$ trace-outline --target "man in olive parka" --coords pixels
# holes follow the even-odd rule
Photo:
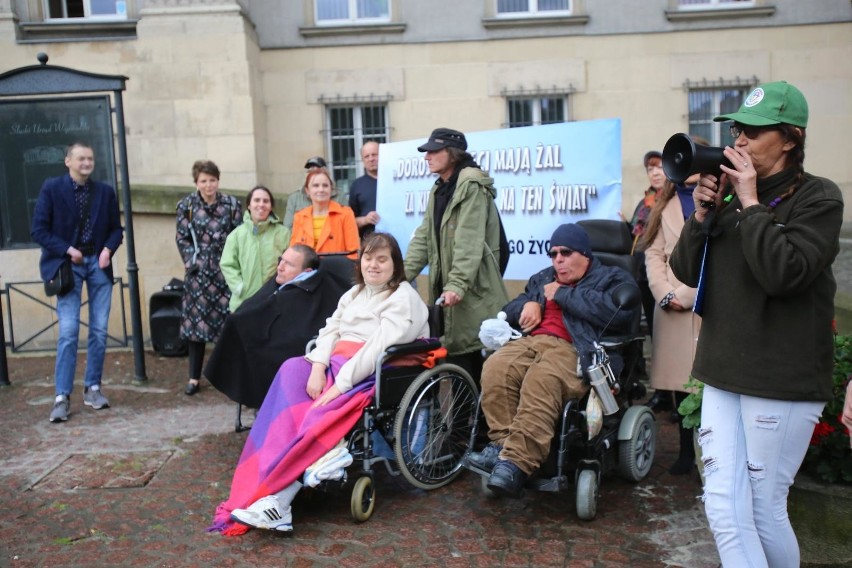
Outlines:
[[[464,367],[478,381],[482,363],[480,351],[483,347],[478,337],[481,322],[496,315],[509,300],[500,270],[500,220],[494,200],[496,194],[492,178],[479,168],[470,154],[466,152],[467,144],[464,133],[446,128],[437,128],[418,150],[424,152],[431,172],[439,175],[431,190],[425,217],[409,243],[405,261],[406,278],[413,280],[427,264],[429,268],[429,302],[434,303],[440,296],[444,301],[444,335],[442,339],[452,361]]]

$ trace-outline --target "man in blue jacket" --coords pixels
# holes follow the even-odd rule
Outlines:
[[[86,281],[89,306],[88,352],[83,396],[84,404],[96,410],[109,407],[109,403],[100,388],[102,376],[113,282],[112,257],[122,241],[122,230],[115,190],[108,185],[90,179],[94,166],[94,151],[87,143],[75,142],[67,148],[65,162],[69,174],[47,179],[42,186],[33,216],[31,237],[43,248],[39,267],[43,281],[53,279],[65,258],[71,259],[74,285],[70,292],[57,297],[57,316],[59,323],[55,377],[56,399],[49,418],[50,422],[63,422],[68,419],[76,365],[79,333],[82,286]]]
[[[518,498],[527,479],[547,459],[558,418],[567,400],[584,396],[590,387],[579,370],[591,366],[594,344],[606,324],[615,316],[609,327],[614,332],[627,329],[636,316],[635,310],[619,310],[611,296],[613,289],[623,283],[636,284],[631,275],[619,268],[606,266],[592,257],[589,237],[583,228],[575,224],[563,224],[556,229],[550,240],[549,254],[553,265],[535,274],[529,279],[524,292],[504,307],[508,323],[523,332],[525,336],[501,347],[485,363],[482,373],[482,409],[488,425],[490,442],[482,451],[470,453],[467,461],[481,470],[491,471],[487,487],[498,493]]]

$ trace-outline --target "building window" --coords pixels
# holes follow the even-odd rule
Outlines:
[[[568,98],[564,96],[552,96],[550,97],[511,97],[507,98],[508,116],[508,124],[509,128],[537,125],[568,122]]]
[[[733,140],[725,123],[712,122],[715,116],[736,112],[752,87],[744,86],[715,89],[690,89],[688,95],[689,117],[689,134],[702,136],[714,146],[733,145]]]
[[[360,148],[365,142],[374,141],[381,143],[389,142],[389,134],[386,103],[377,104],[342,106],[327,106],[328,127],[327,138],[328,158],[336,184],[343,191],[347,191],[349,186],[358,176],[363,175],[363,166],[360,161]]]
[[[316,21],[318,25],[334,25],[358,23],[385,22],[390,21],[389,0],[316,0]]]
[[[127,19],[127,0],[45,0],[45,12],[48,20],[58,20],[76,18],[103,19]]]
[[[571,0],[497,0],[497,15],[513,17],[528,15],[560,15],[571,13]]]
[[[735,5],[740,6],[754,6],[754,0],[679,0],[679,7],[687,9],[695,8],[702,9],[718,7],[721,8],[727,8]]]

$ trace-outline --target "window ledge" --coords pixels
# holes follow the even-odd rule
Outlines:
[[[394,34],[403,33],[406,29],[406,24],[402,23],[392,23],[388,24],[359,24],[332,26],[323,26],[301,27],[299,29],[300,34],[306,38],[339,36],[344,35],[359,35]]]
[[[486,18],[482,20],[483,27],[487,29],[496,29],[519,28],[546,26],[567,26],[571,25],[576,26],[586,25],[590,19],[588,15],[576,15],[572,16],[545,17],[501,18]]]
[[[736,8],[724,8],[693,10],[667,10],[665,13],[668,20],[672,22],[679,22],[698,21],[739,18],[756,17],[771,17],[776,11],[775,6],[762,6],[760,7]]]
[[[136,39],[137,20],[110,20],[106,21],[42,22],[22,22],[18,24],[19,33],[17,40],[18,44],[32,43],[110,41],[132,39]]]

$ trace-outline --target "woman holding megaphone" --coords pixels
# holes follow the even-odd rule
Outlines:
[[[705,510],[724,566],[799,567],[799,548],[787,515],[787,494],[806,453],[814,427],[832,393],[833,342],[832,337],[833,300],[836,287],[831,268],[836,255],[843,212],[841,192],[832,181],[808,174],[803,167],[808,108],[802,92],[786,82],[772,82],[755,87],[737,112],[716,117],[715,121],[730,121],[735,145],[723,149],[732,166],[720,165],[721,174],[703,173],[693,194],[696,210],[686,223],[670,260],[674,275],[685,284],[698,288],[694,310],[703,317],[692,374],[705,384],[699,435],[705,469]]]

